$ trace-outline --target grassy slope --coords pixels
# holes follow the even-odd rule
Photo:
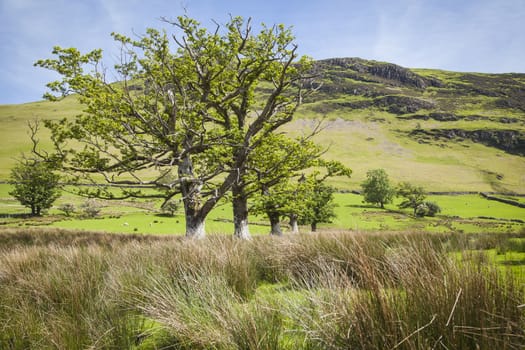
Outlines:
[[[519,102],[523,88],[523,75],[506,75],[474,74],[420,69],[411,71],[424,78],[440,80],[441,87],[429,86],[422,90],[394,80],[387,80],[368,74],[356,74],[350,63],[342,68],[336,64],[324,67],[326,90],[302,106],[299,115],[305,118],[315,118],[323,115],[327,120],[325,132],[318,136],[319,143],[332,146],[326,156],[345,161],[355,171],[349,184],[338,184],[342,187],[356,188],[364,178],[367,170],[374,168],[385,168],[395,181],[407,180],[420,184],[433,191],[478,191],[525,192],[525,162],[523,157],[507,153],[502,150],[468,140],[454,139],[450,140],[438,139],[423,142],[408,134],[416,129],[429,130],[439,129],[484,130],[515,130],[525,134],[525,113]],[[434,107],[430,109],[423,108],[413,113],[395,114],[386,106],[368,106],[356,109],[356,103],[373,101],[384,96],[407,97],[434,103]],[[426,120],[412,118],[417,115],[427,115],[435,112],[455,114],[458,120],[440,121],[430,118]],[[304,122],[300,121],[291,128],[302,131]],[[498,100],[509,101],[509,107],[500,107]],[[503,118],[514,118],[518,122],[508,123],[502,122]],[[364,60],[365,65],[376,64]]]
[[[516,108],[496,108],[495,102],[497,98],[473,92],[469,89],[476,88],[498,92],[512,88],[513,84],[523,83],[523,79],[504,75],[466,75],[462,73],[419,69],[414,71],[422,77],[439,79],[444,86],[419,89],[365,75],[369,81],[359,81],[349,77],[340,80],[341,70],[328,67],[325,71],[332,86],[350,89],[357,87],[376,97],[390,95],[415,97],[427,101],[433,101],[436,105],[435,109],[418,111],[423,114],[438,111],[452,112],[459,116],[482,115],[486,119],[478,120],[461,119],[456,121],[416,120],[410,119],[413,113],[398,115],[374,106],[359,109],[348,107],[345,103],[372,100],[369,95],[321,91],[314,99],[304,104],[295,121],[285,128],[289,133],[295,135],[303,133],[316,124],[311,120],[322,116],[326,118],[324,131],[316,137],[317,141],[329,149],[325,157],[340,160],[353,169],[354,173],[350,180],[333,180],[340,189],[356,189],[364,178],[367,170],[374,168],[385,168],[394,181],[408,180],[423,186],[429,191],[474,191],[525,192],[525,162],[523,157],[467,140],[434,140],[424,144],[407,134],[414,129],[462,129],[466,130],[489,129],[515,129],[525,132],[525,112]],[[4,105],[0,107],[0,180],[6,179],[17,155],[29,151],[31,146],[27,132],[27,120],[70,117],[79,112],[80,108],[73,96],[59,102],[38,102],[19,105]],[[497,121],[505,116],[520,119],[519,123],[507,124]],[[44,146],[47,142],[45,130],[41,137]],[[343,73],[353,72],[347,69]]]
[[[54,119],[58,119],[66,117],[72,117],[80,112],[81,108],[77,102],[75,97],[69,97],[57,102],[52,102],[44,101],[15,105],[0,105],[0,180],[6,179],[12,166],[15,162],[15,159],[23,153],[29,153],[32,146],[28,131],[28,123],[35,120]],[[42,124],[40,139],[43,146],[49,145],[48,134]]]
[[[506,154],[502,151],[468,141],[461,143],[451,143],[434,145],[422,144],[398,134],[391,129],[397,121],[387,124],[367,121],[354,114],[342,119],[326,122],[327,126],[324,132],[316,137],[317,142],[330,147],[326,157],[340,160],[352,168],[354,172],[351,179],[335,183],[341,188],[356,189],[365,178],[367,169],[385,168],[394,181],[409,181],[419,184],[432,191],[513,191],[521,193],[525,192],[525,162],[522,157]],[[303,121],[297,121],[289,126],[290,129],[301,129]],[[503,180],[492,179],[491,173],[503,174]]]

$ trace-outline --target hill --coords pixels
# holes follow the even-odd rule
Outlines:
[[[324,131],[317,136],[317,141],[328,147],[327,157],[343,161],[355,171],[350,182],[336,183],[342,189],[356,189],[368,169],[382,167],[397,181],[408,180],[422,185],[432,191],[468,191],[525,192],[525,74],[495,74],[465,73],[423,69],[409,69],[394,64],[353,58],[336,58],[316,62],[314,68],[321,84],[317,93],[305,100],[294,122],[287,126],[287,131],[292,134],[304,132],[315,124],[315,119],[325,118]],[[29,139],[26,135],[27,121],[36,118],[55,118],[70,117],[81,112],[74,95],[59,102],[38,102],[19,105],[0,105],[0,179],[6,179],[16,156],[31,149]],[[44,132],[41,138],[45,144]]]

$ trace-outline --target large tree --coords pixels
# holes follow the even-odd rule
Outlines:
[[[8,194],[14,197],[23,205],[31,209],[31,214],[35,216],[40,216],[43,210],[51,208],[54,202],[60,195],[59,181],[60,177],[54,173],[50,164],[36,159],[22,159],[11,171],[9,182],[13,188]]]
[[[57,58],[38,61],[35,65],[57,71],[63,79],[47,84],[51,91],[45,97],[52,99],[75,92],[86,109],[74,119],[47,123],[55,149],[52,153],[37,152],[41,156],[53,160],[76,181],[149,187],[154,190],[124,189],[121,194],[99,187],[90,194],[105,198],[158,197],[167,201],[181,193],[186,219],[186,236],[201,237],[205,234],[205,218],[220,199],[232,188],[235,199],[245,173],[249,157],[269,135],[291,119],[301,99],[305,74],[310,67],[310,60],[299,58],[291,31],[283,26],[263,27],[258,34],[253,35],[250,22],[237,17],[209,32],[194,20],[186,17],[180,17],[175,21],[164,20],[175,27],[175,34],[170,37],[164,32],[148,29],[147,34],[137,40],[118,34],[112,35],[122,46],[120,62],[113,68],[119,82],[107,82],[100,49],[82,55],[76,48],[64,49],[56,46],[53,52]],[[262,86],[265,93],[256,98],[255,89]]]

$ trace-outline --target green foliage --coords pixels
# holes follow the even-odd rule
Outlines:
[[[397,191],[397,196],[402,197],[402,202],[398,206],[401,208],[412,208],[413,210],[414,216],[417,216],[417,208],[424,203],[426,197],[426,193],[424,189],[420,186],[416,186],[408,182],[403,182],[399,184]]]
[[[306,181],[311,181],[309,196],[306,202],[306,210],[299,217],[299,222],[303,224],[310,224],[312,231],[316,231],[318,223],[328,223],[337,216],[334,210],[336,205],[334,199],[335,188],[327,184],[323,181],[317,181],[313,177]]]
[[[41,216],[43,210],[51,208],[56,199],[60,196],[59,182],[60,176],[54,173],[52,168],[48,163],[33,159],[24,159],[12,169],[9,182],[14,188],[8,193],[17,199],[23,205],[31,209],[31,215]]]
[[[250,213],[267,215],[272,223],[272,234],[280,234],[277,225],[282,217],[289,217],[294,220],[301,216],[308,210],[308,202],[311,196],[311,182],[305,181],[305,177],[301,172],[313,166],[318,165],[321,148],[310,140],[303,138],[292,139],[280,134],[272,134],[267,136],[256,151],[249,157],[249,167],[250,171],[246,173],[243,179],[245,193],[249,193],[253,203]]]
[[[418,205],[415,212],[416,216],[421,217],[428,216],[432,217],[436,214],[441,212],[441,209],[437,203],[433,202],[426,201]]]
[[[275,178],[276,182],[268,181],[267,177],[262,177],[258,185],[262,188],[261,195],[255,197],[252,212],[259,214],[267,214],[272,222],[272,217],[280,218],[287,217],[302,224],[310,224],[314,232],[318,223],[328,223],[335,217],[333,197],[336,188],[325,183],[327,178],[341,176],[349,177],[352,171],[339,161],[327,161],[319,158],[319,147],[312,143],[308,143],[304,146],[300,143],[296,143],[297,149],[294,153],[287,152],[287,148],[280,150],[285,158],[291,156],[292,162],[287,162],[283,168],[296,171],[314,166],[318,168],[308,175],[291,172],[283,174]],[[289,168],[295,164],[301,165]],[[303,161],[297,162],[302,157]],[[279,154],[273,151],[279,158]],[[269,164],[273,164],[270,159]]]
[[[339,161],[327,160],[319,159],[318,163],[324,170],[324,174],[320,171],[315,171],[307,177],[306,181],[310,183],[310,192],[309,197],[306,202],[307,210],[299,217],[301,222],[310,224],[312,231],[316,231],[318,223],[327,223],[336,217],[334,198],[335,188],[326,183],[326,179],[334,177],[344,177],[348,178],[352,175],[352,170]]]
[[[120,81],[115,85],[105,80],[100,49],[82,55],[76,48],[53,48],[54,59],[39,60],[35,65],[55,71],[61,75],[61,79],[47,85],[52,94],[45,95],[52,100],[75,92],[86,109],[73,120],[47,121],[45,125],[50,130],[55,152],[45,157],[52,159],[76,181],[96,183],[103,179],[111,184],[146,185],[158,190],[153,196],[167,200],[182,193],[188,236],[203,236],[204,220],[215,205],[246,172],[249,155],[261,145],[266,137],[291,120],[302,98],[306,72],[311,68],[310,58],[298,56],[292,32],[283,26],[267,27],[263,25],[259,33],[254,34],[249,21],[236,16],[214,32],[210,32],[193,19],[181,15],[175,22],[165,21],[174,27],[178,34],[172,36],[154,29],[148,29],[145,35],[136,40],[113,32],[113,37],[122,47],[123,58],[114,67]],[[255,88],[264,83],[269,84],[271,90],[260,99],[255,99]],[[90,195],[112,199],[117,198],[113,193],[97,189]],[[128,193],[120,197],[144,197],[139,193]]]
[[[367,171],[367,178],[361,185],[364,198],[364,201],[369,203],[381,205],[379,206],[383,209],[385,204],[391,203],[395,194],[395,188],[391,184],[388,177],[387,172],[383,169],[376,169]]]

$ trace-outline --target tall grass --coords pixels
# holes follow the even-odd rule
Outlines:
[[[404,234],[357,234],[341,233],[293,236],[280,238],[259,237],[247,242],[224,236],[213,236],[199,242],[170,237],[135,237],[84,233],[77,235],[66,232],[58,234],[42,231],[0,233],[0,240],[8,243],[0,247],[0,349],[350,349],[521,349],[525,344],[525,317],[524,312],[525,292],[523,282],[494,265],[488,257],[477,253],[466,253],[460,258],[453,252],[473,240],[463,240],[454,235]]]

